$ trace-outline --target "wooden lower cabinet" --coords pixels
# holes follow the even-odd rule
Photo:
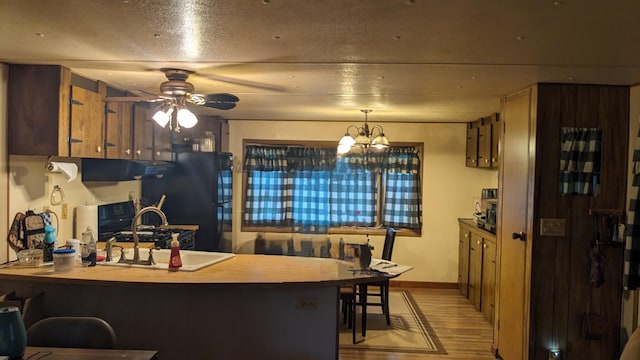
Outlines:
[[[465,226],[460,226],[459,247],[458,277],[459,292],[465,297],[468,297],[469,283],[469,250],[470,232]]]
[[[487,320],[493,324],[494,318],[496,278],[496,240],[495,235],[476,226],[471,219],[459,219],[460,234],[459,245],[459,272],[458,276],[459,284],[459,288],[462,295],[467,297],[477,310],[482,312]]]

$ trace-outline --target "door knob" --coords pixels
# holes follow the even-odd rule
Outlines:
[[[521,231],[516,233],[517,232],[512,233],[512,239],[520,239],[521,241],[525,241],[525,233]]]

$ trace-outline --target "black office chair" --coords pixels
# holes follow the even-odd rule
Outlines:
[[[366,292],[366,306],[370,305],[382,307],[383,315],[385,313],[387,325],[390,325],[389,302],[389,279],[381,281],[369,283],[361,285],[367,287]],[[396,232],[393,228],[387,227],[381,258],[382,260],[391,261]],[[369,296],[380,297],[380,302],[369,302]],[[378,291],[371,292],[369,287],[377,287]]]
[[[105,320],[95,317],[51,317],[40,320],[27,329],[27,346],[48,347],[86,348],[99,349],[113,349],[116,345],[116,335],[112,327]]]

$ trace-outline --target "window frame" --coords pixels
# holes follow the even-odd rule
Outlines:
[[[351,226],[329,227],[326,234],[353,235],[386,235],[386,227],[381,225],[382,213],[382,195],[384,190],[381,182],[383,177],[378,172],[376,179],[378,191],[377,206],[376,226],[372,227],[355,227]],[[246,207],[248,178],[247,171],[242,170],[242,199],[240,219],[241,232],[261,232],[284,233],[296,233],[293,226],[261,226],[245,225],[243,221]],[[244,138],[242,148],[242,163],[244,163],[246,146],[251,144],[268,145],[301,146],[312,147],[331,148],[336,147],[336,142],[330,141],[302,141],[245,139]],[[423,175],[424,143],[420,142],[394,142],[393,146],[412,146],[418,149],[418,156],[420,159],[420,169],[419,186],[421,198],[424,193],[424,184]],[[419,229],[401,228],[393,228],[404,236],[417,237],[422,236],[422,225]]]

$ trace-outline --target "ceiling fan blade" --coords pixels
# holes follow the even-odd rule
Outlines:
[[[206,102],[236,102],[240,101],[238,97],[232,94],[226,93],[217,93],[215,94],[208,94],[204,96]]]
[[[154,102],[165,101],[166,99],[156,96],[133,96],[129,97],[105,97],[104,101],[109,102]]]
[[[273,91],[278,91],[280,92],[285,91],[285,88],[281,86],[257,82],[246,80],[215,75],[196,73],[197,76],[216,81],[255,88]]]
[[[222,110],[229,110],[237,106],[235,102],[218,102],[220,103],[210,102],[212,103],[206,102],[203,106],[214,108]]]

